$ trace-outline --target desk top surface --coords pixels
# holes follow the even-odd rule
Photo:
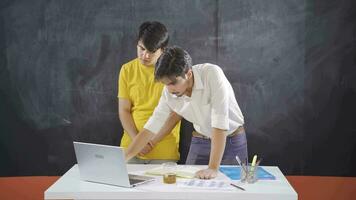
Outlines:
[[[263,197],[266,199],[297,199],[297,194],[291,186],[278,167],[263,167],[269,172],[275,176],[277,180],[260,180],[253,184],[244,184],[237,181],[231,181],[224,174],[220,173],[216,179],[232,182],[246,189],[246,191],[238,190],[228,190],[228,191],[192,189],[182,188],[178,187],[174,184],[162,184],[162,176],[157,176],[155,181],[140,185],[134,188],[126,188],[102,184],[83,181],[80,180],[79,170],[77,165],[75,165],[48,189],[45,192],[45,199],[221,199],[222,195],[224,196],[224,200],[232,199],[236,199],[237,195],[241,199],[257,199]],[[128,165],[128,172],[142,172],[151,168],[157,167],[157,165]],[[194,166],[200,168],[204,168],[207,166]]]

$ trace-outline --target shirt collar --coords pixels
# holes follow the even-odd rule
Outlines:
[[[201,77],[201,75],[198,70],[199,69],[196,69],[193,65],[192,69],[194,80],[193,90],[192,93],[195,90],[203,90],[204,88]],[[185,95],[184,95],[181,97],[177,97],[177,96],[172,94],[168,92],[168,89],[166,89],[168,94],[173,98],[176,99],[185,99],[189,100],[192,98],[190,97],[189,97]]]
[[[201,77],[201,75],[195,67],[193,65],[192,70],[194,79],[194,83],[193,90],[200,90],[204,89]]]

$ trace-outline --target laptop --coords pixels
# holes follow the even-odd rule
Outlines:
[[[77,142],[73,142],[79,170],[81,180],[92,182],[112,185],[124,187],[132,187],[151,181],[155,180],[153,177],[128,174],[125,161],[123,148],[115,146],[104,145],[88,143]]]

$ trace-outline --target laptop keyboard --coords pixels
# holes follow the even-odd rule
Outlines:
[[[129,181],[131,185],[139,183],[150,179],[150,177],[148,177],[136,175],[129,174]]]
[[[137,179],[131,179],[130,177],[129,181],[131,186],[132,185],[139,183],[144,181],[143,180]]]

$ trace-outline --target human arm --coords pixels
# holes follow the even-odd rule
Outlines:
[[[138,132],[138,131],[132,116],[132,111],[131,111],[133,103],[132,99],[130,97],[130,89],[128,85],[128,81],[130,76],[129,74],[127,65],[123,65],[120,70],[120,72],[118,82],[118,114],[123,128],[128,134],[131,139],[131,140],[135,137]]]
[[[174,112],[170,112],[169,116],[163,126],[159,131],[148,143],[141,151],[139,155],[142,156],[148,153],[153,149],[155,145],[165,137],[172,132],[173,129],[176,125],[182,118],[181,116]]]
[[[125,157],[126,161],[130,160],[132,158],[137,155],[155,134],[150,131],[146,129],[143,129],[140,133],[135,136],[132,142],[125,151]]]
[[[224,153],[226,142],[226,135],[225,131],[221,129],[213,128],[212,132],[211,141],[211,148],[210,153],[209,164],[207,169],[200,170],[196,173],[196,177],[203,179],[209,179],[214,178],[217,176],[221,161]]]
[[[131,109],[132,104],[131,104],[130,100],[122,98],[119,98],[118,107],[119,118],[123,127],[124,131],[125,129],[126,131],[131,139],[131,140],[137,135],[138,131],[135,124],[132,116]]]
[[[211,138],[211,148],[210,152],[209,165],[207,169],[201,170],[196,173],[197,178],[207,179],[214,178],[217,176],[221,161],[224,153],[226,140],[226,131],[229,130],[229,113],[230,93],[232,92],[230,84],[226,78],[222,70],[217,66],[210,67],[207,75],[208,81],[208,87],[210,91],[211,119],[211,125],[212,129]]]
[[[142,136],[142,138],[138,136],[142,133],[139,133],[136,137],[143,140],[145,142],[141,143],[138,144],[142,145],[136,148],[139,148],[138,152],[134,151],[137,153],[135,155],[141,151],[142,149],[147,147],[147,144],[149,144],[154,136],[158,134],[158,139],[159,139],[164,135],[163,133],[159,133],[161,129],[164,130],[168,130],[170,126],[171,125],[165,123],[169,117],[172,111],[169,107],[163,91],[159,102],[154,111],[152,115],[146,123],[144,127],[143,132],[148,132],[152,133],[152,136],[148,138],[149,137]],[[131,143],[129,147],[130,147],[135,144]]]

